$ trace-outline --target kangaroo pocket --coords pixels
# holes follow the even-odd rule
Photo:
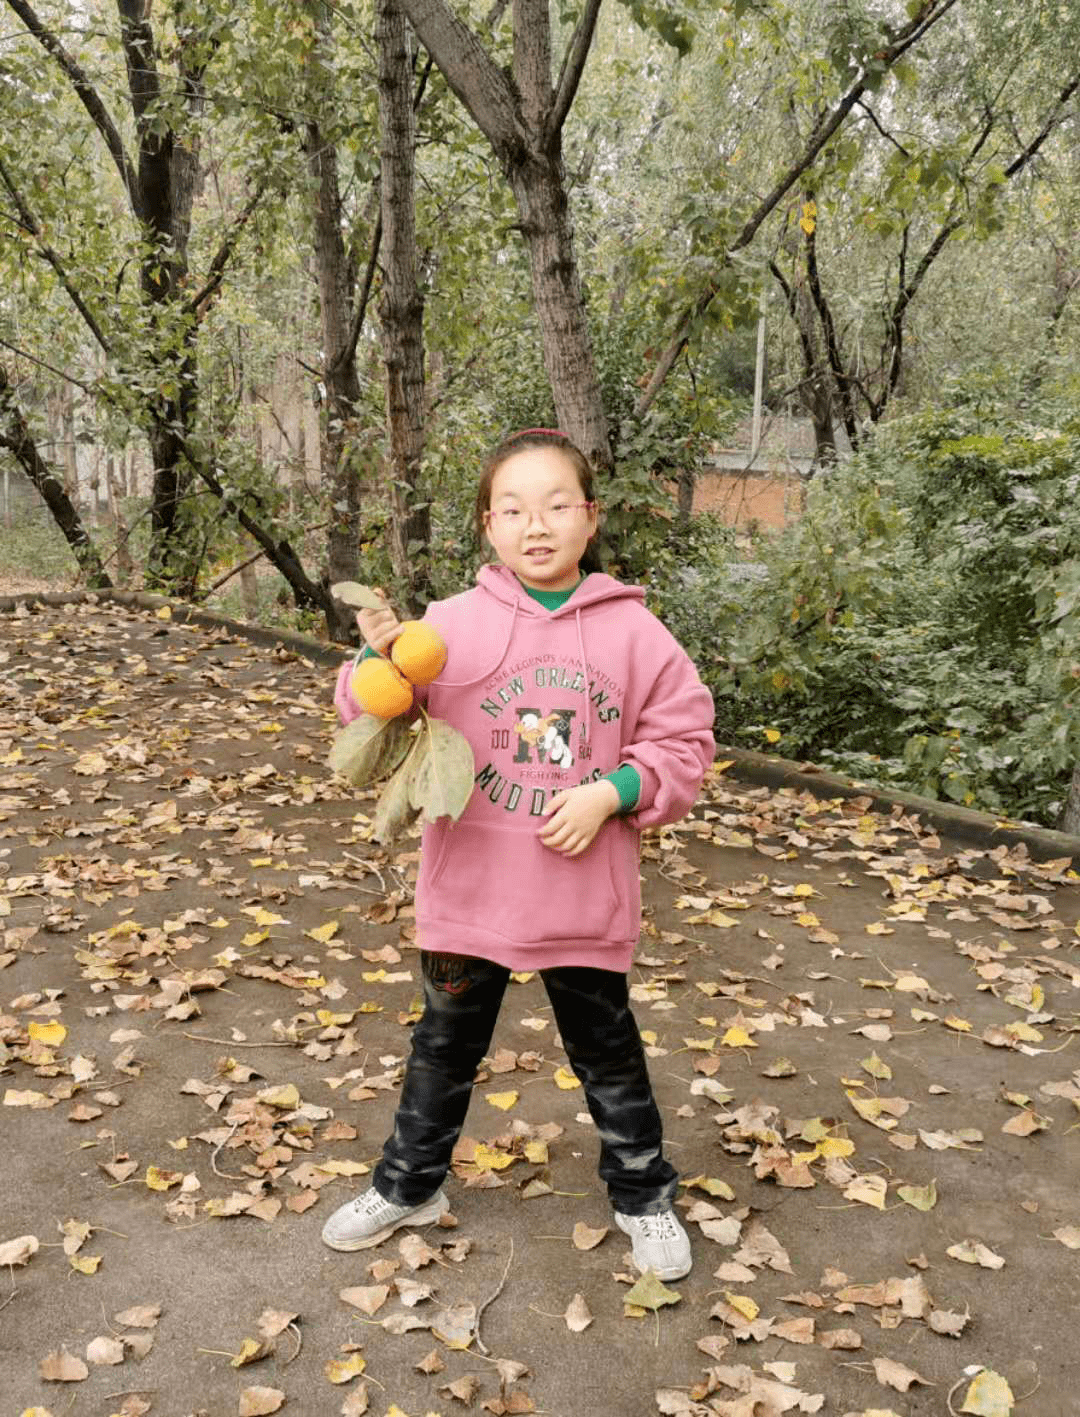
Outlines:
[[[430,918],[463,922],[521,943],[577,939],[621,939],[627,932],[627,901],[620,900],[615,869],[620,834],[610,825],[600,831],[587,851],[572,859],[544,846],[533,831],[514,830],[492,824],[459,822],[447,830],[421,902],[422,913]]]

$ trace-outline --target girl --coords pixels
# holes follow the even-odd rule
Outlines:
[[[600,1137],[599,1174],[607,1185],[617,1224],[630,1238],[635,1266],[670,1281],[691,1269],[690,1243],[672,1208],[678,1176],[663,1154],[661,1121],[628,997],[627,974],[640,929],[639,834],[643,827],[676,821],[690,809],[714,755],[712,701],[685,652],[644,605],[644,592],[600,572],[592,545],[599,521],[591,470],[584,456],[561,431],[528,429],[502,442],[485,464],[476,499],[476,529],[499,557],[479,570],[476,588],[429,606],[425,616],[447,642],[448,664],[427,690],[427,711],[457,727],[471,742],[477,769],[474,790],[462,818],[425,825],[415,904],[426,1008],[415,1029],[393,1130],[368,1190],[330,1216],[321,1238],[335,1250],[374,1247],[401,1226],[432,1223],[449,1208],[442,1184],[468,1108],[474,1074],[488,1048],[510,971],[540,971],[570,1065],[581,1082]],[[370,653],[386,651],[401,628],[391,608],[356,615]],[[361,712],[349,695],[349,664],[340,673],[334,702],[346,723]]]

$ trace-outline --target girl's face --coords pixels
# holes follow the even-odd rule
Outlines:
[[[575,465],[556,447],[531,447],[514,454],[499,465],[492,480],[489,508],[485,517],[485,535],[502,563],[512,570],[526,586],[538,590],[553,591],[574,589],[580,579],[579,562],[598,524],[596,503],[586,504]]]

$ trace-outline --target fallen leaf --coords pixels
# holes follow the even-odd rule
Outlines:
[[[325,1364],[324,1371],[326,1377],[333,1384],[339,1385],[349,1382],[354,1378],[362,1375],[366,1367],[366,1361],[360,1353],[354,1353],[344,1359],[336,1359],[330,1360]]]
[[[920,1211],[929,1211],[937,1204],[936,1182],[932,1179],[926,1186],[920,1187],[905,1185],[897,1188],[897,1196],[907,1204]]]
[[[576,1293],[564,1313],[564,1318],[569,1330],[576,1333],[584,1331],[593,1321],[593,1317],[582,1294]]]
[[[572,1238],[575,1248],[582,1251],[591,1250],[600,1244],[608,1233],[608,1227],[594,1229],[589,1227],[582,1222],[577,1222],[574,1227]]]
[[[970,1382],[963,1405],[957,1410],[962,1413],[975,1414],[975,1417],[1010,1417],[1015,1399],[1006,1379],[992,1370],[984,1369]]]
[[[161,1312],[161,1305],[143,1305],[133,1307],[114,1314],[115,1322],[129,1327],[148,1328],[155,1327],[159,1320]]]
[[[285,1393],[279,1389],[263,1386],[252,1386],[242,1390],[239,1398],[238,1417],[263,1417],[278,1411],[286,1400]]]
[[[51,1353],[40,1362],[39,1369],[40,1375],[44,1381],[69,1382],[85,1380],[89,1375],[89,1370],[82,1360],[68,1352],[64,1346],[59,1351]]]
[[[390,1293],[389,1286],[381,1284],[373,1286],[347,1288],[340,1291],[339,1296],[343,1301],[359,1309],[370,1316],[374,1315],[386,1301]]]
[[[96,1365],[115,1365],[121,1363],[124,1359],[124,1343],[118,1339],[102,1336],[92,1340],[87,1344],[86,1355],[87,1361]]]
[[[913,1384],[933,1385],[915,1371],[887,1357],[877,1357],[872,1360],[877,1379],[882,1385],[891,1387],[905,1394]]]
[[[666,1305],[672,1305],[681,1302],[682,1296],[677,1292],[666,1287],[651,1270],[645,1272],[627,1293],[623,1297],[624,1306],[645,1310],[650,1309],[655,1311]]]
[[[1054,1238],[1069,1249],[1075,1250],[1080,1249],[1080,1226],[1072,1225],[1057,1228],[1053,1233]]]
[[[0,1244],[0,1267],[15,1266],[22,1266],[28,1263],[30,1258],[39,1250],[39,1241],[35,1235],[23,1235],[11,1240]]]
[[[994,1270],[1001,1269],[1005,1264],[1004,1258],[998,1255],[981,1242],[966,1240],[946,1248],[946,1254],[953,1258],[966,1263],[979,1265]]]

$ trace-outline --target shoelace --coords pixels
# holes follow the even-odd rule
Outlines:
[[[678,1239],[678,1231],[673,1217],[669,1211],[655,1215],[648,1215],[641,1217],[643,1231],[647,1239],[663,1241]]]

